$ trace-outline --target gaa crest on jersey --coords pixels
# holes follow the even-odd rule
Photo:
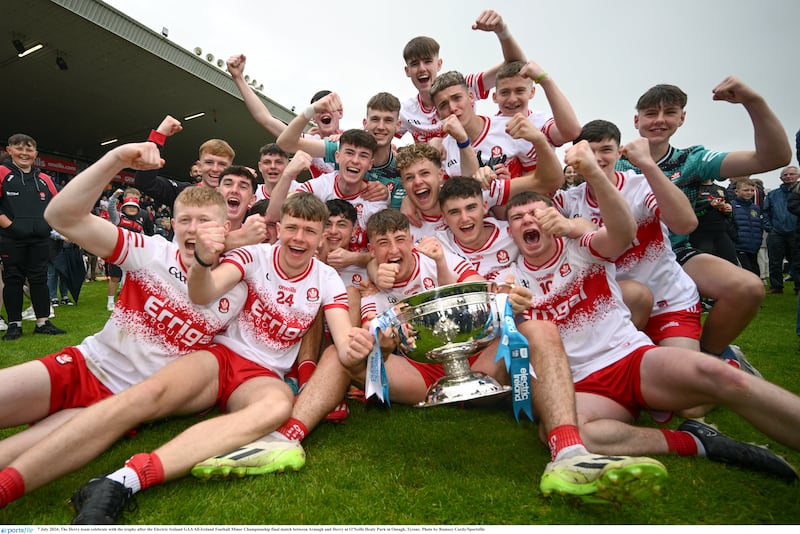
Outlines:
[[[509,260],[509,255],[507,251],[503,249],[498,251],[496,255],[498,263],[499,263],[503,264],[508,262]]]
[[[362,276],[357,273],[353,275],[351,280],[353,285],[357,286],[361,284],[362,280]]]
[[[431,289],[435,287],[435,283],[432,278],[426,276],[423,280],[423,286],[424,286],[426,290]]]
[[[230,302],[228,298],[220,298],[218,306],[218,310],[222,313],[228,313],[230,309]]]
[[[564,263],[559,269],[560,275],[563,277],[565,277],[571,273],[571,268],[569,264],[568,263]]]
[[[362,214],[364,209],[364,207],[362,203],[359,203],[354,205],[355,209],[358,214]]]
[[[319,290],[316,288],[309,288],[307,291],[307,301],[311,302],[315,302],[319,300]]]
[[[503,153],[502,147],[496,145],[492,147],[491,151],[492,157],[497,157],[502,155]]]
[[[72,356],[69,355],[64,353],[61,353],[55,357],[56,362],[62,365],[72,364],[73,360]]]

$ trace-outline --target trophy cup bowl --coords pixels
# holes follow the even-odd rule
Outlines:
[[[428,389],[425,402],[418,403],[417,407],[428,407],[508,394],[511,388],[500,384],[490,376],[470,370],[468,358],[482,350],[499,335],[500,327],[500,316],[495,306],[495,297],[491,282],[466,282],[434,288],[402,300],[395,306],[397,318],[406,341],[402,345],[403,353],[410,358],[421,363],[441,363],[446,374]]]

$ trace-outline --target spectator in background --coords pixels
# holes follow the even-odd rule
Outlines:
[[[742,176],[729,177],[729,182],[730,182],[725,191],[725,197],[728,203],[732,203],[737,196],[736,187],[739,182],[750,179],[750,176],[744,175]],[[758,207],[763,209],[763,205],[766,194],[764,188],[763,181],[757,179],[753,179],[753,183],[755,188],[755,192],[752,200]]]
[[[735,244],[735,233],[732,216],[732,205],[726,201],[726,190],[711,179],[705,179],[700,184],[697,199],[694,206],[694,210],[698,221],[698,226],[690,235],[690,242],[693,247],[704,252],[720,257],[738,266],[737,254]]]
[[[783,275],[783,268],[784,258],[789,264],[789,279],[795,284],[795,295],[800,288],[797,271],[798,259],[796,241],[797,217],[789,212],[787,205],[792,188],[797,182],[800,173],[797,166],[789,166],[782,169],[780,177],[782,184],[777,188],[768,193],[764,203],[763,212],[765,228],[768,233],[767,240],[767,245],[769,260],[769,270],[770,294],[778,294],[783,293],[784,280]]]
[[[736,182],[736,196],[732,202],[733,216],[736,228],[736,251],[739,262],[742,267],[761,277],[757,256],[763,240],[763,224],[760,206],[755,202],[756,186],[748,177]]]
[[[758,254],[758,260],[759,270],[761,274],[762,281],[766,286],[768,283],[768,255],[766,241],[767,234],[765,230],[762,233],[762,242]],[[753,178],[752,180],[756,187],[756,194],[757,196],[759,191],[763,192],[762,200],[759,205],[762,210],[762,229],[763,227],[763,199],[765,198],[768,191],[765,187],[762,180]]]
[[[22,336],[23,287],[27,278],[29,284],[31,301],[36,317],[34,333],[56,335],[66,333],[49,322],[50,309],[47,286],[47,265],[50,258],[50,227],[44,219],[44,210],[57,192],[51,178],[33,166],[38,153],[36,140],[22,133],[10,136],[6,150],[10,156],[10,160],[0,164],[0,257],[4,265],[2,274],[4,283],[3,295],[8,316],[8,329],[3,337],[3,341],[16,340]]]
[[[563,169],[564,183],[561,188],[562,190],[566,190],[576,186],[583,182],[584,180],[570,165],[566,165]]]

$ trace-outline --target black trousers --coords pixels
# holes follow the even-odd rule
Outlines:
[[[47,265],[50,258],[50,239],[46,238],[30,240],[16,240],[3,237],[0,240],[0,256],[3,262],[2,278],[4,282],[3,297],[8,316],[8,322],[17,322],[21,321],[24,292],[23,288],[26,278],[29,284],[31,302],[37,318],[49,318],[49,295],[47,285]]]

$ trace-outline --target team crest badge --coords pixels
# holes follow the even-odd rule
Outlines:
[[[491,150],[492,157],[498,157],[502,155],[503,154],[502,147],[498,146],[493,146]]]
[[[359,274],[357,273],[352,276],[352,284],[356,286],[360,285],[362,281],[362,276]]]
[[[571,273],[571,268],[567,262],[560,267],[559,271],[561,276],[564,277]]]
[[[497,258],[498,263],[507,263],[509,260],[509,255],[507,251],[503,249],[498,251],[496,256]]]
[[[307,301],[311,302],[315,302],[319,300],[319,290],[316,288],[309,288],[307,292]]]
[[[219,303],[218,308],[221,313],[228,313],[230,308],[230,303],[228,298],[223,298],[218,301],[220,302]]]
[[[435,285],[434,281],[429,277],[425,277],[423,280],[423,284],[426,290],[431,289],[436,286]]]

